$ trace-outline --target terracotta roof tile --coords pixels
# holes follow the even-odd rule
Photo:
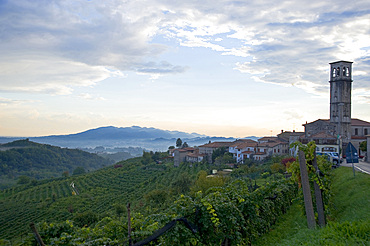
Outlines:
[[[364,121],[359,119],[353,118],[351,120],[351,125],[354,126],[365,126],[370,127],[370,122]]]
[[[229,147],[233,142],[214,142],[206,144],[199,146],[200,147],[215,148],[225,147]]]

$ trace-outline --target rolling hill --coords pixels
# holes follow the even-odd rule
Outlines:
[[[54,146],[36,143],[27,139],[23,140],[19,140],[5,144],[0,145],[0,188],[4,188],[15,183],[20,176],[24,176],[38,180],[46,178],[61,177],[63,172],[67,172],[71,174],[78,167],[82,168],[86,171],[90,171],[98,169],[113,163],[112,162],[95,154],[88,153],[80,150],[63,148]]]

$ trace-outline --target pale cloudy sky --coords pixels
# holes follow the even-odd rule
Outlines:
[[[136,125],[146,127],[193,132],[215,136],[231,136],[236,137],[274,135],[283,130],[302,130],[302,124],[320,118],[329,119],[329,63],[340,60],[353,61],[352,117],[370,121],[370,2],[366,0],[351,1],[345,0],[276,1],[266,0],[245,1],[209,0],[198,1],[142,0],[91,1],[83,0],[0,0],[0,136],[33,136],[74,133],[97,127],[110,125],[121,127]]]

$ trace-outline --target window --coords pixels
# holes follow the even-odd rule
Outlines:
[[[337,77],[336,76],[336,68],[333,68],[332,75],[333,78]]]
[[[350,74],[349,67],[346,67],[346,76],[350,76]]]
[[[366,127],[364,130],[364,135],[368,135],[368,129]]]
[[[358,130],[359,129],[355,128],[355,135],[358,135]]]

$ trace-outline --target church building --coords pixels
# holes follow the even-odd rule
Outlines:
[[[318,146],[318,151],[321,152],[329,151],[334,152],[340,152],[340,148],[344,151],[348,143],[351,142],[356,148],[360,156],[359,146],[361,142],[366,141],[366,135],[370,134],[370,122],[363,121],[355,118],[351,118],[351,101],[352,77],[352,62],[346,61],[337,61],[337,62],[330,63],[330,119],[319,119],[309,123],[303,124],[305,131],[304,135],[301,137],[301,141],[304,143],[314,140]]]

